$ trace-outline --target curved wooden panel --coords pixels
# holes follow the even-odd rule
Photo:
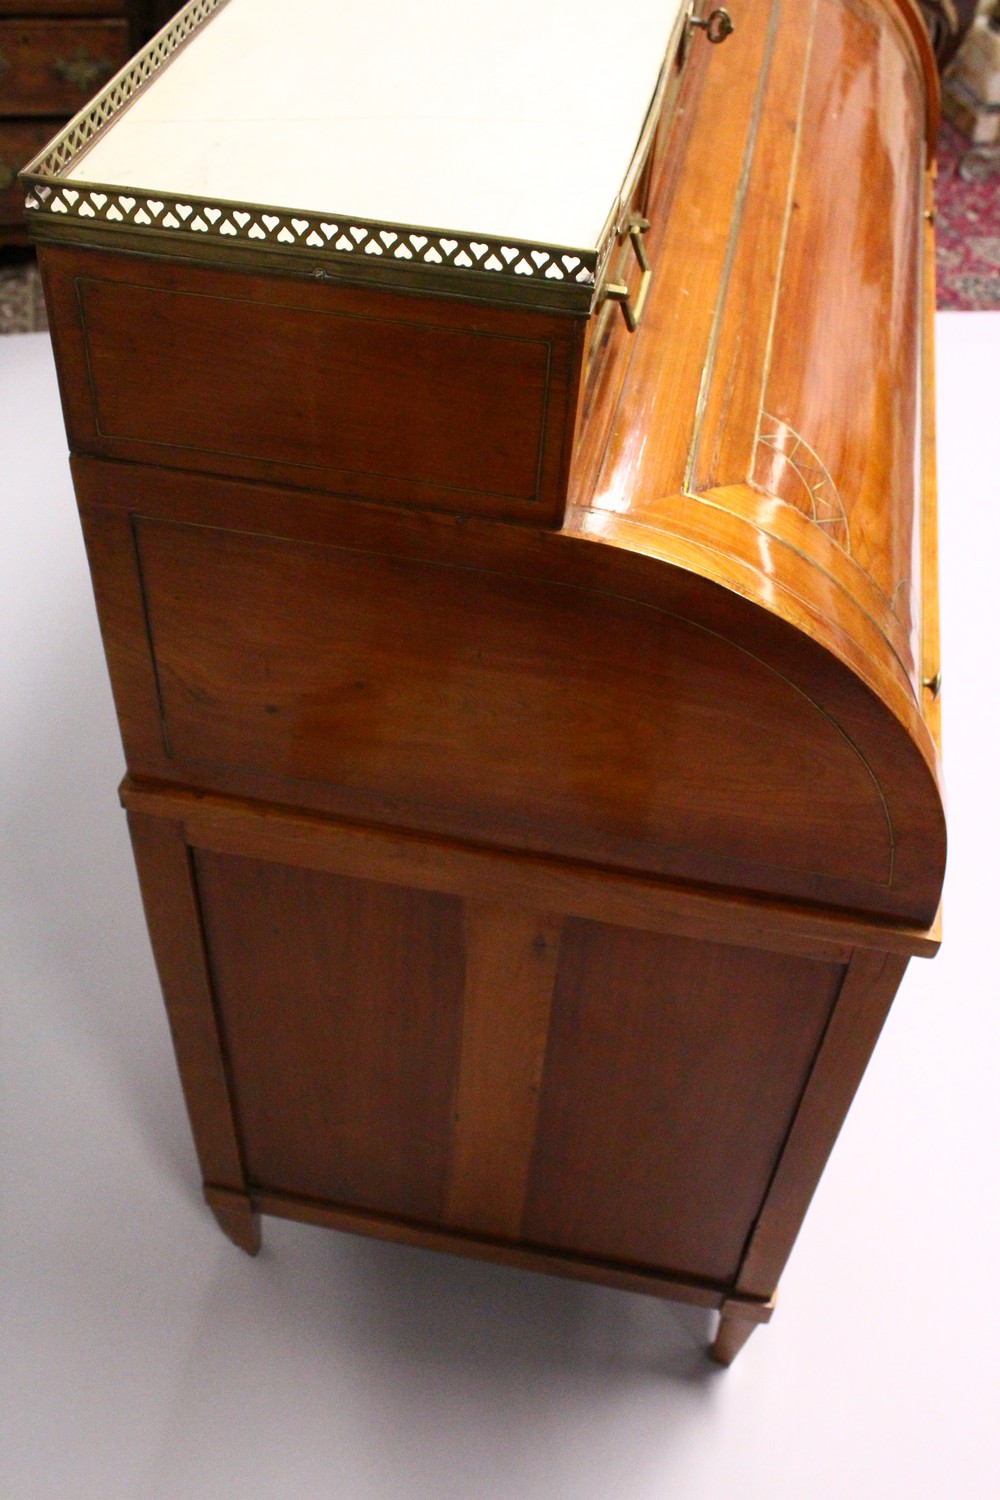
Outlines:
[[[737,46],[708,71],[676,195],[657,217],[666,219],[655,284],[599,471],[577,476],[576,503],[691,536],[719,524],[721,548],[734,544],[718,519],[693,523],[688,496],[705,497],[748,523],[736,548],[747,564],[762,545],[750,533],[776,538],[775,579],[822,603],[834,631],[846,628],[881,669],[918,687],[920,568],[917,490],[923,137],[930,85],[905,14],[878,0],[774,0],[737,11]],[[856,623],[862,615],[882,637],[874,647]]]
[[[654,218],[656,276],[600,461],[579,461],[566,532],[695,572],[753,601],[831,654],[852,673],[836,689],[839,716],[854,692],[868,764],[887,754],[879,779],[893,812],[895,909],[933,918],[943,868],[944,838],[936,747],[921,712],[934,712],[921,688],[922,594],[935,617],[934,581],[921,578],[923,499],[920,406],[930,373],[921,367],[924,128],[936,107],[936,82],[908,0],[771,0],[756,6],[735,0],[735,43],[707,70],[673,197]],[[778,647],[790,676],[815,688],[818,678],[800,677],[799,647]]]
[[[798,508],[856,561],[878,587],[908,637],[907,665],[915,664],[919,576],[919,537],[915,535],[922,188],[923,87],[887,19],[874,7],[820,0],[806,93],[799,161],[780,281],[774,306],[771,362],[765,380],[749,478],[756,487]]]

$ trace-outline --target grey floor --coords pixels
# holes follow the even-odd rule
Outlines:
[[[274,1222],[265,1223],[265,1251],[252,1263],[224,1241],[202,1204],[114,786],[123,768],[75,517],[48,339],[38,334],[0,339],[3,832],[0,1249],[0,1496],[7,1500],[525,1500],[989,1500],[1000,1497],[1000,1297],[998,922],[997,558],[1000,553],[1000,313],[939,316],[945,716],[952,838],[944,950],[934,963],[914,962],[786,1272],[777,1315],[727,1373],[703,1360],[704,1316],[636,1297]]]

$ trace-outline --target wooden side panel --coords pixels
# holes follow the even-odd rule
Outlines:
[[[419,1218],[436,1218],[444,1209],[453,1098],[460,1040],[463,982],[462,904],[454,898],[200,852],[195,865],[226,1050],[232,1066],[248,1176],[252,1185]]]
[[[615,924],[479,897],[461,865],[436,889],[423,885],[427,853],[413,846],[400,863],[387,865],[373,845],[367,879],[323,855],[328,825],[315,821],[290,864],[277,813],[241,814],[256,855],[219,852],[194,808],[191,819],[129,814],[143,890],[210,1205],[228,1234],[252,1253],[258,1243],[257,1209],[477,1254],[604,1281],[721,1300],[734,1319],[766,1319],[773,1289],[878,1034],[906,960],[902,955],[832,949],[822,958]]]
[[[535,500],[547,386],[549,345],[543,340],[510,341],[400,320],[380,322],[340,314],[273,307],[244,300],[80,278],[77,284],[84,319],[97,427],[102,437],[194,451],[221,464],[230,457],[268,461],[284,468],[331,469],[368,475],[383,478],[390,497],[398,481]],[[143,345],[155,328],[156,355],[141,382],[120,379],[121,369],[140,365]],[[511,388],[503,412],[502,438],[485,454],[480,444],[500,429],[495,389],[508,380]],[[448,422],[428,423],[427,410],[448,413]],[[293,374],[307,370],[308,393]]]
[[[626,522],[628,545],[603,546],[581,537],[355,504],[329,496],[89,460],[73,461],[97,605],[131,774],[421,831],[875,912],[928,925],[938,906],[945,835],[930,743],[914,705],[890,697],[893,715],[832,655],[814,643],[791,595],[772,590],[792,622],[751,602],[761,571],[740,575],[728,560],[716,585],[695,572],[710,555]]]
[[[840,965],[569,920],[564,924],[537,1138],[523,1229],[527,1241],[623,1260],[654,1264],[726,1283],[734,1277],[826,1024],[844,970]]]
[[[179,773],[189,765],[211,765],[218,785],[229,768],[266,774],[276,800],[314,801],[311,785],[334,787],[344,809],[487,839],[663,870],[684,850],[875,885],[891,881],[893,834],[878,784],[848,739],[809,697],[753,656],[684,620],[629,600],[477,570],[142,520],[136,534],[167,749]]]
[[[60,372],[73,451],[258,479],[400,504],[554,524],[562,517],[582,354],[582,331],[574,318],[482,307],[445,299],[177,265],[121,255],[48,246],[41,255],[51,320],[60,332]]]

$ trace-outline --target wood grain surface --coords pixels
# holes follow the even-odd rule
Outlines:
[[[864,649],[888,673],[903,672],[912,696],[917,684],[920,599],[919,506],[915,504],[918,390],[923,134],[927,82],[894,6],[841,6],[836,0],[774,0],[735,11],[745,71],[733,79],[724,66],[709,68],[696,108],[713,150],[688,152],[669,206],[652,218],[663,238],[655,280],[596,484],[572,495],[598,515],[588,519],[588,532],[629,544],[624,518],[640,521],[652,545],[658,532],[696,538],[697,508],[682,502],[690,494],[736,511],[749,525],[727,536],[726,554],[754,564],[764,551],[769,579],[808,599],[860,644],[874,626],[883,645]]]
[[[584,333],[579,320],[384,291],[249,274],[134,256],[40,246],[52,321],[59,326],[67,421],[74,451],[258,480],[271,480],[385,502],[554,525],[563,514]],[[144,368],[142,382],[121,381],[122,370]]]
[[[724,1284],[733,1279],[842,978],[841,967],[785,955],[751,955],[744,949],[571,921],[564,924],[547,1062],[524,1226],[526,1240],[619,1260],[662,1265]]]
[[[552,915],[481,902],[465,901],[465,967],[462,1043],[456,1094],[446,1221],[515,1240],[520,1236],[546,1054],[552,997],[560,950],[561,921]]]
[[[232,1239],[253,1252],[260,1211],[687,1299],[721,1309],[714,1356],[727,1363],[771,1310],[776,1283],[910,955],[937,949],[945,844],[939,749],[935,505],[923,129],[937,98],[909,0],[733,0],[735,39],[695,53],[635,193],[648,219],[653,287],[634,335],[611,307],[585,319],[64,244],[41,249],[78,500],[129,773],[123,785],[150,928],[210,1207]]]
[[[451,1126],[451,1102],[461,1031],[463,973],[461,907],[454,898],[200,852],[196,870],[215,996],[233,1077],[248,1177],[254,1186],[274,1187],[316,1199],[344,1201],[419,1218],[436,1218],[443,1210]]]

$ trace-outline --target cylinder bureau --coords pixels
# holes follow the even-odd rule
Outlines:
[[[611,32],[580,3],[507,8],[486,33],[480,7],[336,4],[194,0],[24,173],[27,215],[42,267],[79,507],[127,764],[121,792],[208,1205],[229,1237],[253,1254],[267,1213],[680,1299],[720,1311],[713,1355],[726,1364],[771,1311],[780,1274],[910,957],[935,952],[946,840],[940,776],[932,361],[932,172],[936,77],[923,25],[909,0],[735,0],[724,16],[634,0]]]

